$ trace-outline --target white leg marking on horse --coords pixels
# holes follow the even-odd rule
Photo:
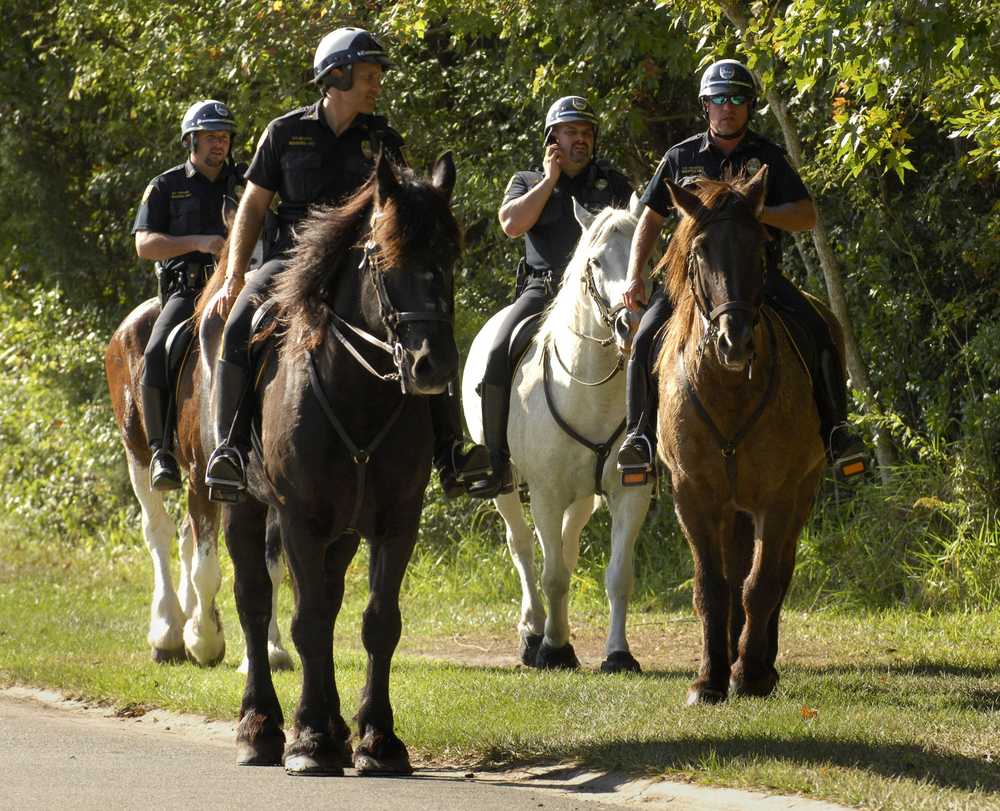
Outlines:
[[[180,568],[178,581],[178,597],[185,617],[191,618],[196,606],[196,599],[192,575],[194,544],[193,518],[188,514],[183,521],[179,539],[179,546]]]
[[[170,571],[171,547],[175,531],[173,522],[164,508],[162,496],[150,488],[147,467],[139,463],[130,453],[126,452],[132,488],[141,506],[143,535],[152,560],[154,582],[147,641],[154,650],[178,652],[183,648],[182,632],[184,619],[180,603],[175,592]]]
[[[525,518],[518,494],[514,492],[497,497],[494,501],[496,507],[505,522],[507,545],[520,581],[522,596],[518,629],[521,634],[543,635],[546,613],[538,588],[534,559],[534,535]]]
[[[194,531],[194,552],[192,562],[191,579],[196,599],[195,609],[184,629],[184,639],[186,651],[198,664],[216,664],[224,654],[225,646],[224,632],[216,604],[216,597],[221,585],[221,572],[218,555],[217,540],[217,527],[210,521],[193,521]]]

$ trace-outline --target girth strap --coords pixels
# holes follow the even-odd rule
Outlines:
[[[711,431],[719,445],[726,467],[732,498],[736,493],[736,465],[735,454],[738,445],[750,432],[773,397],[779,374],[776,337],[770,317],[766,313],[764,320],[768,332],[770,353],[772,360],[769,378],[764,394],[746,423],[731,439],[725,437],[709,415],[691,383],[685,368],[683,351],[678,354],[678,373],[685,384],[685,392],[692,402],[698,415]]]
[[[386,423],[365,449],[358,447],[349,435],[341,422],[337,417],[329,400],[325,393],[316,370],[314,354],[308,352],[308,372],[312,389],[324,413],[339,437],[351,454],[355,466],[357,483],[353,511],[346,532],[354,532],[360,534],[355,526],[360,515],[365,491],[367,467],[372,456],[400,416],[407,401],[404,395]]]
[[[551,392],[551,382],[548,359],[548,344],[543,347],[542,365],[543,369],[543,387],[547,405],[554,420],[565,433],[580,444],[592,451],[596,456],[594,493],[600,496],[605,495],[601,483],[603,476],[603,469],[614,443],[624,430],[627,422],[624,418],[612,434],[604,443],[598,444],[590,441],[581,435],[567,423],[557,410]]]

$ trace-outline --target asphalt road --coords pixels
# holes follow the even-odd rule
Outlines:
[[[540,768],[500,773],[470,773],[463,769],[421,769],[409,778],[361,778],[349,771],[341,778],[290,777],[280,768],[236,767],[233,725],[156,711],[118,718],[107,708],[62,699],[60,695],[26,688],[0,689],[0,809],[54,809],[78,811],[85,809],[184,809],[338,808],[412,811],[439,810],[510,811],[533,808],[548,811],[621,811],[622,807],[684,811],[730,810],[771,811],[827,811],[838,807],[797,797],[782,797],[645,780],[637,781],[565,767]]]

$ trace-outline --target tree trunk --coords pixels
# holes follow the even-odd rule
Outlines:
[[[822,208],[816,203],[817,221],[812,233],[813,242],[817,252],[824,277],[832,310],[842,326],[845,342],[847,370],[853,386],[865,394],[867,402],[877,404],[877,399],[866,368],[861,358],[847,306],[842,275],[830,242]],[[765,94],[770,108],[781,128],[791,164],[797,172],[801,172],[801,143],[796,126],[783,100],[772,86]],[[876,454],[883,483],[888,480],[888,468],[896,463],[898,458],[890,436],[887,431],[879,430],[876,435]],[[748,19],[736,0],[718,0],[720,7],[741,36],[747,27]]]

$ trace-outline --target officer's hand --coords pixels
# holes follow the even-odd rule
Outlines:
[[[623,302],[626,308],[630,311],[636,311],[648,303],[648,297],[646,293],[645,284],[641,277],[632,280],[629,284],[623,296]]]
[[[561,174],[561,167],[562,151],[557,143],[552,143],[547,146],[543,162],[543,168],[546,179],[557,180]]]
[[[215,308],[215,313],[222,318],[226,318],[231,311],[236,299],[244,285],[244,280],[242,276],[238,277],[234,275],[227,277],[224,283],[221,294],[216,298]]]
[[[202,235],[199,239],[200,243],[199,248],[200,252],[211,254],[217,256],[219,255],[225,242],[223,237],[216,235]]]

